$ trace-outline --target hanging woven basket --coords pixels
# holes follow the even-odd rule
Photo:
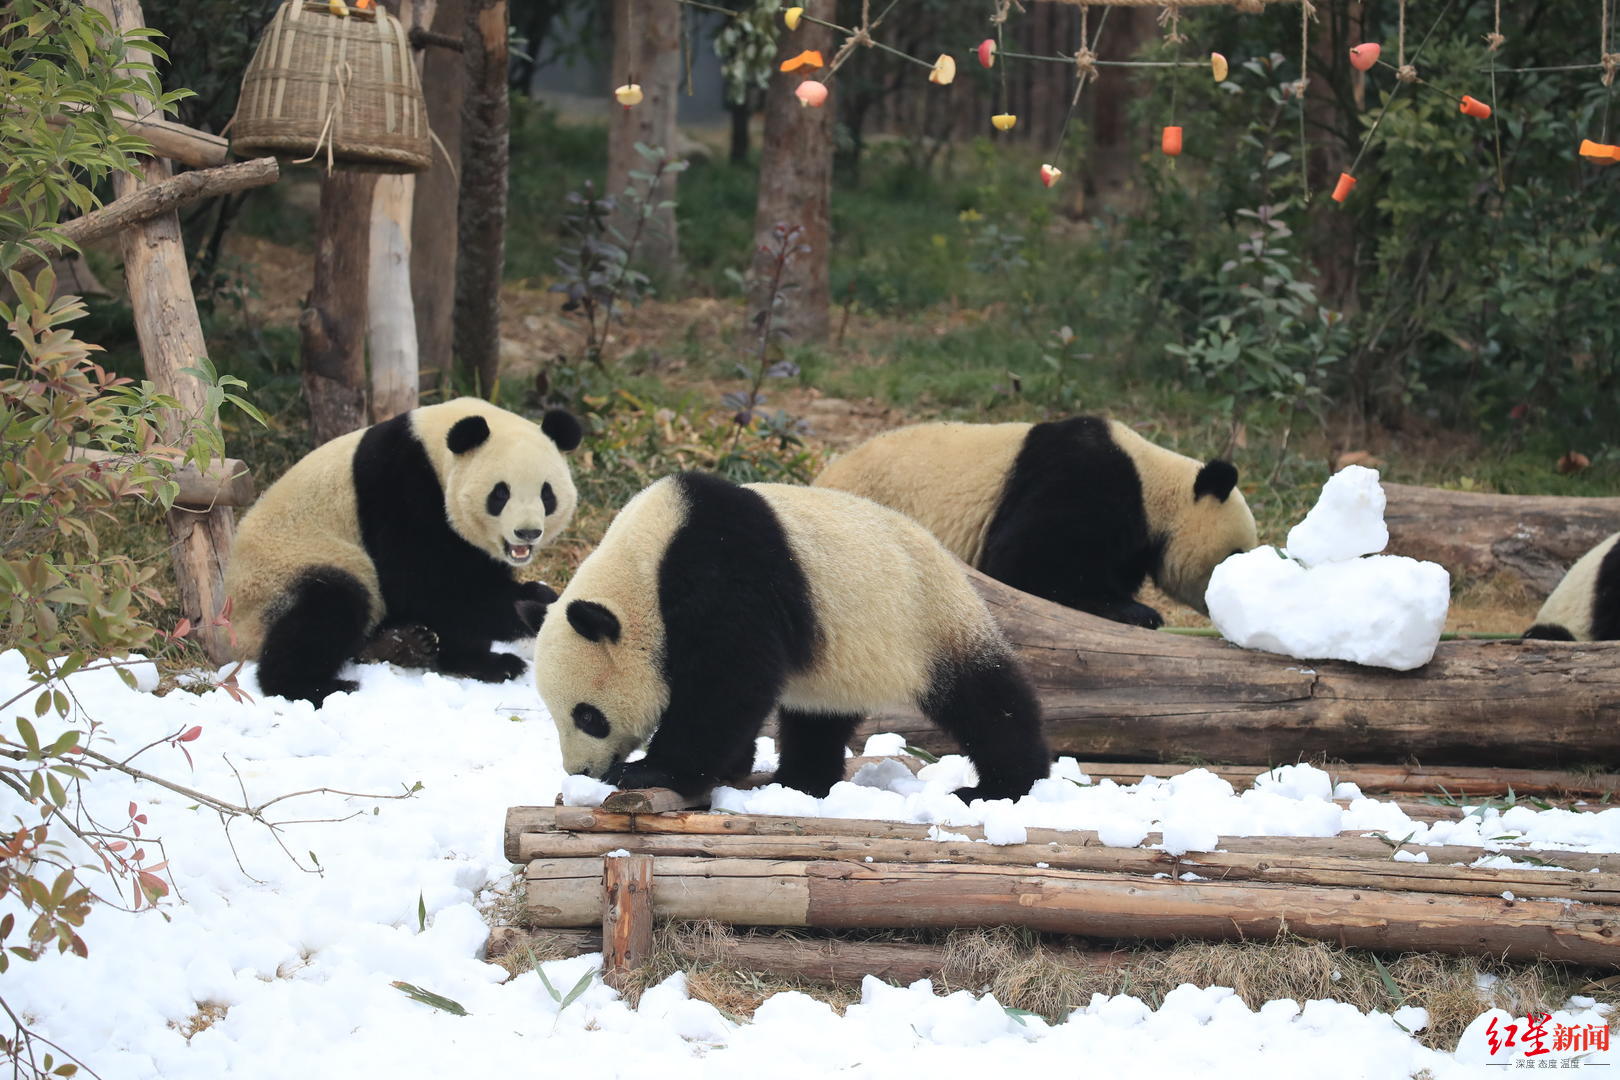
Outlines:
[[[354,169],[400,173],[423,171],[431,164],[431,146],[424,99],[405,31],[393,16],[375,7],[349,9],[348,16],[334,14],[328,4],[289,0],[280,7],[265,30],[245,74],[232,132],[233,149],[241,156],[266,154]]]

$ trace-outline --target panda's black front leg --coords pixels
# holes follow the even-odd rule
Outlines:
[[[436,669],[443,674],[466,677],[493,683],[512,680],[524,673],[527,663],[518,655],[492,652],[489,641],[472,641],[465,639],[449,639],[441,637]]]
[[[746,681],[735,677],[729,680],[716,678],[705,693],[676,692],[670,702],[643,759],[615,767],[603,779],[619,788],[666,787],[689,796],[700,795],[721,783],[738,779],[752,766],[754,741],[776,701],[778,686],[763,681],[756,686],[738,685]]]

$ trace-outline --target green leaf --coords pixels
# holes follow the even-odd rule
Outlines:
[[[563,1011],[578,998],[591,983],[598,973],[593,969],[587,969],[585,972],[568,993],[560,1002],[559,1012]]]
[[[403,981],[395,981],[390,984],[414,1000],[457,1016],[465,1016],[469,1015],[461,1004],[451,999]]]
[[[426,927],[426,915],[425,900],[422,893],[419,890],[418,916],[419,932],[424,932]]]
[[[910,745],[904,747],[906,753],[923,761],[928,764],[938,763],[939,757],[926,750],[916,746]]]
[[[1375,953],[1369,953],[1386,991],[1391,1001],[1397,1006],[1405,1004],[1405,996],[1400,991],[1386,967]]]

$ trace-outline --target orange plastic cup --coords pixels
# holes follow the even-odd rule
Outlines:
[[[1340,203],[1345,202],[1356,183],[1356,178],[1347,173],[1341,173],[1338,179],[1332,195],[1333,200]]]
[[[1161,149],[1164,154],[1172,157],[1181,155],[1182,149],[1182,139],[1183,129],[1179,126],[1164,126],[1161,141]]]
[[[1459,111],[1466,115],[1482,119],[1488,118],[1493,114],[1490,106],[1470,96],[1464,95],[1460,102]]]

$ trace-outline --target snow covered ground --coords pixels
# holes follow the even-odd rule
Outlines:
[[[111,672],[85,672],[72,680],[79,705],[103,727],[102,752],[122,754],[196,724],[194,772],[166,745],[141,756],[142,767],[230,801],[256,801],[321,786],[384,795],[423,785],[402,802],[321,794],[279,804],[280,819],[349,818],[284,828],[285,852],[263,828],[241,821],[226,835],[215,814],[156,786],[105,776],[89,787],[98,815],[118,823],[134,800],[167,857],[177,890],[160,915],[98,908],[84,928],[91,956],[14,964],[0,991],[44,1035],[80,1053],[105,1080],[566,1075],[570,1080],[621,1075],[768,1077],[931,1075],[1145,1075],[1370,1077],[1500,1075],[1502,1066],[1483,1067],[1485,1016],[1457,1056],[1424,1049],[1407,1030],[1423,1022],[1416,1009],[1395,1017],[1331,1002],[1273,1002],[1253,1012],[1227,990],[1181,987],[1154,1010],[1132,996],[1098,997],[1057,1026],[1008,1015],[992,998],[867,983],[862,1001],[842,1016],[802,994],[777,994],[744,1025],[687,996],[679,977],[649,992],[635,1011],[597,981],[563,1011],[534,972],[513,979],[477,958],[487,930],[475,905],[511,877],[500,834],[507,806],[550,803],[563,782],[554,728],[526,679],[496,687],[381,666],[364,666],[358,694],[333,696],[322,710],[274,699],[237,704],[225,692],[155,694],[127,689]],[[1330,835],[1346,828],[1382,831],[1420,843],[1509,845],[1495,838],[1522,835],[1526,844],[1620,851],[1620,808],[1586,815],[1519,808],[1462,823],[1414,824],[1392,804],[1363,799],[1339,809],[1322,771],[1294,766],[1242,795],[1203,770],[1131,787],[1085,785],[1072,762],[1061,762],[1027,799],[965,807],[948,792],[965,781],[966,761],[949,757],[916,777],[897,765],[875,767],[822,801],[778,788],[718,793],[719,804],[737,810],[979,824],[1004,843],[1031,826],[1095,829],[1122,846],[1162,829],[1170,848],[1206,847],[1219,834]],[[454,1016],[411,1000],[390,984],[398,979],[460,1002],[469,1015]],[[551,984],[565,994],[598,960],[586,956],[545,966]],[[0,689],[9,697],[26,679],[19,657],[0,655]],[[1575,1008],[1554,1023],[1603,1023],[1595,1010]],[[218,1018],[187,1039],[204,1007]],[[9,819],[25,809],[8,795],[0,810]]]

